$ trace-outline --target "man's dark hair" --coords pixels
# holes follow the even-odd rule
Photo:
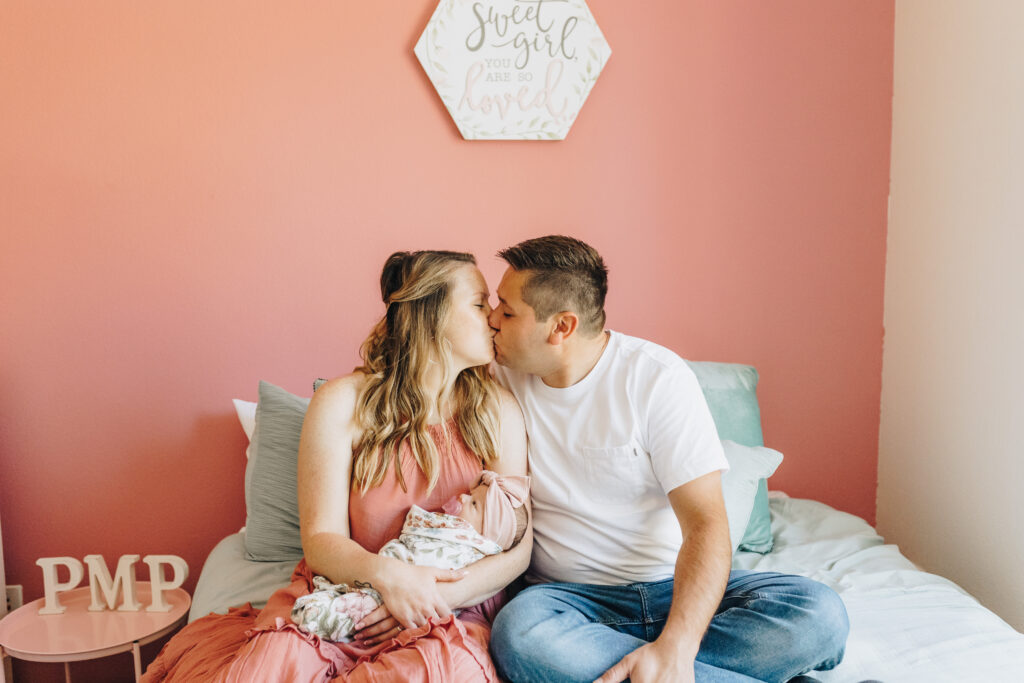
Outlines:
[[[523,300],[532,307],[538,321],[545,321],[554,314],[568,309],[579,316],[581,333],[589,337],[603,331],[605,320],[604,304],[607,291],[607,268],[598,252],[586,243],[568,236],[552,235],[528,240],[498,252],[498,256],[505,260],[514,270],[529,273],[522,291]]]

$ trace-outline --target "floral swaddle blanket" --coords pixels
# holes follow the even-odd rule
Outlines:
[[[486,556],[501,553],[502,547],[475,531],[469,522],[452,515],[430,512],[414,505],[407,514],[399,538],[390,541],[380,549],[380,555],[420,566],[427,566],[444,569],[460,569]],[[329,580],[321,576],[315,576],[313,592],[296,600],[291,617],[301,631],[332,641],[349,642],[355,624],[381,604],[381,595],[370,586],[358,583],[353,587],[346,584],[331,584]]]

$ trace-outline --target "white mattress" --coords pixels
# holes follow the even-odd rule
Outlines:
[[[872,678],[889,683],[934,683],[938,681],[1024,683],[1024,637],[949,580],[920,571],[893,546],[885,542],[864,520],[811,500],[774,497],[770,500],[775,547],[769,555],[741,552],[736,555],[733,567],[800,574],[821,581],[838,592],[846,605],[852,625],[844,662],[833,671],[811,674],[825,683],[852,683]],[[195,593],[189,618],[193,620],[212,611],[225,613],[229,607],[250,602],[261,608],[273,590],[286,585],[297,561],[255,562],[244,559],[244,533],[240,532],[224,538],[211,553],[204,566]]]

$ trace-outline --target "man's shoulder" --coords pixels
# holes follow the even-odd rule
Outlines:
[[[619,333],[616,347],[617,357],[614,369],[607,379],[624,387],[639,404],[649,405],[657,396],[664,396],[665,392],[678,398],[699,396],[701,392],[696,375],[688,363],[680,356],[669,348],[648,340]]]
[[[616,354],[625,362],[625,366],[636,371],[648,369],[654,372],[662,372],[668,370],[674,370],[686,373],[692,373],[687,362],[675,352],[668,348],[652,341],[618,332],[612,331],[612,335],[616,338]]]

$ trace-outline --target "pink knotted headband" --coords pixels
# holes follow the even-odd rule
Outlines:
[[[515,510],[525,504],[529,491],[530,480],[528,476],[502,475],[485,469],[482,473],[481,483],[488,486],[484,504],[484,514],[482,535],[498,543],[504,549],[508,549],[515,538],[517,528]]]

